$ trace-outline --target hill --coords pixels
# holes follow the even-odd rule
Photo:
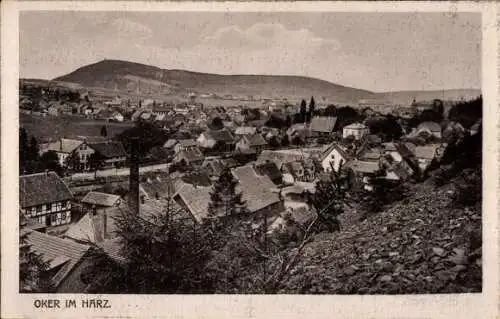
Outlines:
[[[86,87],[97,87],[131,93],[154,94],[161,94],[165,96],[184,96],[192,92],[197,94],[216,95],[220,97],[230,95],[247,99],[251,96],[256,99],[261,98],[286,98],[290,100],[298,100],[304,98],[308,98],[312,95],[319,99],[323,98],[331,103],[344,103],[355,104],[359,99],[374,98],[374,93],[369,91],[337,85],[326,81],[313,78],[298,76],[244,75],[224,75],[201,73],[179,70],[172,70],[162,69],[152,66],[136,63],[114,60],[106,60],[82,67],[69,74],[53,79],[57,81],[76,83]]]
[[[285,99],[294,102],[314,96],[318,102],[348,105],[356,106],[359,100],[366,99],[386,101],[396,105],[409,105],[414,98],[418,100],[430,100],[438,98],[449,100],[458,100],[462,98],[473,98],[480,94],[480,90],[410,91],[389,92],[377,93],[366,90],[344,86],[319,79],[301,76],[265,75],[224,75],[203,73],[180,70],[169,70],[138,63],[116,60],[104,60],[94,64],[86,65],[68,74],[56,78],[52,81],[86,88],[99,93],[107,95],[120,94],[126,96],[135,96],[159,99],[186,99],[190,93],[194,93],[206,100],[229,100],[250,101],[266,98]]]

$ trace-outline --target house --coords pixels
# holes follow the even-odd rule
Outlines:
[[[145,111],[141,110],[136,110],[131,116],[131,120],[134,121],[136,121],[140,119],[141,118],[141,114]]]
[[[420,113],[427,110],[433,110],[434,106],[433,102],[431,101],[419,101],[413,100],[412,105],[411,103],[411,108],[415,111]]]
[[[285,207],[294,206],[297,204],[303,204],[308,202],[310,195],[315,193],[315,183],[301,182],[297,182],[291,185],[284,187],[279,190],[280,197],[285,201]]]
[[[310,130],[309,137],[329,137],[333,132],[337,121],[336,117],[321,116],[317,116],[312,118],[309,127],[309,132]]]
[[[167,148],[166,149],[174,151],[174,147],[178,142],[178,140],[176,139],[170,138],[172,139],[169,139],[164,143],[163,148]]]
[[[247,126],[236,127],[235,134],[236,136],[253,135],[257,133],[257,127]]]
[[[173,162],[177,163],[182,162],[186,163],[188,165],[195,166],[199,166],[203,163],[204,159],[204,155],[203,154],[197,146],[193,147],[195,148],[184,149],[175,154],[174,159],[173,157]]]
[[[163,116],[163,117],[168,115],[168,113],[173,109],[169,107],[154,106],[152,110],[152,113],[157,116]]]
[[[89,255],[90,245],[80,244],[68,239],[61,238],[29,229],[21,229],[22,236],[26,238],[26,245],[29,246],[29,250],[40,256],[40,258],[49,266],[45,274],[50,279],[54,292],[59,293],[83,293],[88,284],[84,280],[82,275],[85,270],[90,264],[90,258],[85,258]]]
[[[283,177],[282,173],[275,163],[271,162],[266,162],[264,163],[256,164],[255,163],[254,168],[257,174],[262,176],[265,175],[276,185],[280,185],[283,184]]]
[[[237,188],[237,192],[241,192],[243,201],[245,201],[248,212],[256,217],[263,216],[272,216],[281,213],[284,209],[283,204],[278,195],[272,191],[276,186],[267,175],[259,175],[254,169],[252,165],[248,164],[248,165],[238,167],[231,170],[232,173],[238,182]]]
[[[309,135],[309,131],[307,128],[306,124],[301,123],[297,123],[292,125],[287,129],[286,134],[288,137],[289,141],[292,141],[294,138],[299,137],[304,143]]]
[[[148,177],[143,181],[140,182],[140,192],[141,196],[144,196],[145,200],[149,200],[153,199],[157,200],[168,199],[172,198],[175,192],[175,188],[174,181],[169,175],[161,175],[159,174],[154,177]]]
[[[417,146],[416,145],[415,152],[415,156],[418,162],[418,165],[421,171],[425,171],[437,155],[437,152],[439,148],[439,145],[435,144],[431,144],[433,145]]]
[[[70,158],[75,151],[83,144],[85,144],[85,142],[81,140],[73,139],[62,138],[57,141],[52,143],[44,144],[40,144],[40,154],[50,151],[54,151],[57,155],[59,160],[59,164],[63,167],[71,166],[69,162]],[[85,161],[85,156],[84,158],[83,154],[81,160]],[[83,146],[82,150],[86,150]]]
[[[239,166],[238,162],[231,157],[227,157],[229,158],[206,158],[203,163],[202,166],[208,174],[212,177],[216,178],[221,175],[222,172],[227,168],[233,168]]]
[[[111,115],[110,120],[118,122],[122,122],[124,121],[124,117],[120,112],[116,111],[114,111]]]
[[[332,169],[338,172],[341,166],[353,158],[349,155],[346,150],[336,143],[332,143],[325,151],[323,151],[319,159],[322,167],[325,172],[330,172]]]
[[[175,153],[179,153],[179,152],[184,150],[187,151],[195,149],[198,149],[199,151],[198,146],[196,140],[192,139],[182,139],[177,141],[173,148]]]
[[[275,163],[277,167],[281,170],[284,163],[303,160],[307,160],[311,157],[309,154],[299,149],[290,149],[288,150],[266,150],[262,151],[257,160],[258,163],[273,162]]]
[[[126,203],[120,196],[98,192],[91,191],[81,200],[82,210],[86,213],[78,222],[73,225],[65,232],[64,237],[80,242],[91,242],[97,244],[109,239],[115,238],[117,228],[116,219],[130,212]]]
[[[30,219],[35,219],[40,223],[49,226],[55,226],[67,224],[71,223],[71,210],[73,195],[63,180],[54,172],[47,172],[45,173],[40,173],[20,176],[19,180],[20,206],[21,213]]]
[[[304,163],[301,161],[292,161],[294,162],[289,162],[284,164],[282,169],[283,175],[288,174],[292,177],[289,181],[293,183],[299,181],[310,181],[315,176],[308,176]]]
[[[107,141],[105,142],[101,142],[89,144],[89,147],[93,149],[96,154],[97,152],[102,160],[103,168],[122,167],[125,165],[126,159],[126,152],[123,146],[120,142],[116,141]]]
[[[370,183],[370,178],[374,176],[381,168],[379,162],[362,161],[355,159],[346,163],[345,167],[351,172],[354,178],[351,182],[355,182],[362,186],[366,190],[371,190],[373,189]]]
[[[252,135],[246,135],[242,136],[240,140],[236,143],[236,151],[243,153],[250,154],[257,154],[261,152],[267,145],[267,143],[265,139],[259,134],[256,134]]]
[[[223,149],[228,151],[234,149],[235,142],[233,135],[229,131],[225,130],[208,130],[202,133],[201,133],[197,140],[198,145],[203,148],[210,149],[215,148],[213,147],[219,146]]]
[[[174,201],[189,213],[193,220],[201,224],[208,216],[208,209],[211,198],[211,192],[212,188],[211,184],[205,183],[193,184],[181,179],[176,182],[175,189],[175,193],[173,197]]]
[[[430,136],[434,136],[436,138],[441,139],[442,135],[442,131],[441,127],[438,123],[429,121],[425,122],[423,122],[419,124],[415,130],[411,133],[411,136],[418,136],[421,134],[426,134]]]
[[[365,135],[370,134],[370,132],[369,128],[365,124],[359,123],[355,123],[348,125],[343,128],[343,138],[346,138],[353,135],[356,140],[360,140]]]

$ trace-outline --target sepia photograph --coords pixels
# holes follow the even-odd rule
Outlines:
[[[388,294],[481,292],[482,105],[481,84],[481,15],[476,13],[309,13],[232,13],[76,12],[23,12],[20,16],[20,67],[19,92],[20,292],[119,293],[183,293]]]
[[[2,196],[2,201],[12,201],[9,216],[19,227],[15,228],[17,273],[19,285],[16,294],[35,297],[32,308],[73,308],[73,302],[82,308],[110,308],[113,295],[278,295],[483,295],[488,284],[483,261],[485,245],[497,238],[485,236],[485,179],[497,171],[486,172],[485,159],[498,156],[486,153],[483,124],[495,121],[487,113],[483,99],[485,72],[484,12],[477,11],[283,10],[188,10],[120,9],[107,10],[19,10],[18,16],[18,71],[16,81],[17,101],[11,139],[17,143],[15,180],[2,181],[2,189],[18,186],[18,199]],[[84,294],[89,299],[70,301],[56,297],[69,294]],[[9,147],[2,139],[2,151]]]

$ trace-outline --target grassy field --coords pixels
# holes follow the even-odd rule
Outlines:
[[[108,137],[112,137],[135,125],[131,122],[123,123],[106,123],[105,121],[95,120],[90,120],[72,116],[50,117],[51,116],[44,117],[22,114],[20,114],[20,126],[25,128],[29,135],[33,135],[41,142],[49,140],[55,140],[62,137],[91,136],[100,136],[101,126],[106,125]]]

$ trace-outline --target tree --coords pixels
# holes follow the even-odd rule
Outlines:
[[[101,136],[103,137],[107,137],[107,129],[105,125],[104,124],[101,128],[100,133]]]
[[[62,176],[64,171],[60,164],[58,156],[56,152],[51,150],[52,151],[44,152],[40,158],[41,165],[41,169],[44,170],[52,171],[56,172],[59,176]]]
[[[287,134],[285,134],[282,139],[281,143],[282,147],[283,145],[284,147],[289,146],[290,143],[289,138]]]
[[[213,293],[212,284],[204,269],[211,256],[211,243],[206,236],[206,232],[197,230],[197,226],[189,219],[178,218],[182,212],[177,206],[167,204],[171,201],[169,197],[163,207],[163,212],[157,215],[149,217],[139,214],[125,214],[116,218],[117,234],[122,244],[120,252],[124,260],[118,267],[108,267],[106,286],[99,285],[102,276],[93,279],[93,283],[100,293],[115,291],[122,293]],[[94,268],[89,270],[90,273],[100,273],[102,265],[97,264]]]
[[[301,102],[299,110],[299,123],[304,123],[306,119],[307,107],[306,101],[303,99]]]
[[[20,251],[19,260],[19,288],[21,293],[38,293],[43,292],[47,293],[52,291],[52,287],[50,279],[47,277],[46,272],[49,268],[48,263],[43,260],[41,256],[32,250],[28,242],[28,235],[30,231],[24,226],[25,222],[21,217],[20,222],[19,247]]]
[[[286,126],[287,128],[291,127],[292,123],[292,120],[289,114],[288,116],[287,114],[286,119]]]
[[[269,146],[274,149],[279,148],[281,146],[280,142],[276,136],[272,136],[269,140]]]
[[[326,108],[323,112],[323,116],[336,116],[336,113],[337,109],[335,105],[331,104],[326,107]]]
[[[292,138],[292,144],[298,146],[303,144],[303,142],[302,138],[298,135],[297,135]]]
[[[230,169],[226,168],[221,174],[217,181],[213,184],[213,189],[210,195],[211,199],[208,208],[208,217],[211,218],[220,218],[218,217],[226,218],[230,216],[246,212],[245,202],[242,199],[242,194],[236,192],[236,187],[238,183],[232,174]]]
[[[343,128],[343,127],[348,125],[359,121],[362,120],[362,115],[358,114],[357,110],[349,106],[344,106],[346,107],[341,107],[336,110],[337,123],[336,127],[339,128]]]
[[[29,149],[28,136],[25,129],[21,127],[19,131],[19,173],[22,174],[28,173],[32,170],[31,169],[29,161]]]
[[[357,201],[361,204],[362,214],[361,218],[365,218],[367,214],[374,213],[381,211],[385,205],[391,204],[395,201],[401,200],[405,195],[406,191],[406,188],[401,181],[386,179],[386,170],[380,169],[371,176],[368,182],[372,189],[361,189],[357,195]]]
[[[210,128],[214,130],[220,130],[224,128],[224,125],[222,119],[219,117],[214,117],[211,122],[210,124]]]
[[[104,158],[102,156],[99,152],[95,152],[89,155],[89,165],[90,169],[96,172],[103,167],[104,162]]]
[[[370,133],[377,135],[381,137],[383,141],[389,141],[398,140],[403,134],[402,128],[394,116],[390,115],[382,119],[368,120],[366,123],[370,130]]]
[[[319,231],[326,230],[331,232],[340,230],[341,225],[338,216],[343,213],[346,195],[349,185],[348,175],[342,170],[342,164],[337,172],[332,168],[331,173],[326,177],[319,180],[316,184],[314,194],[310,196],[309,203],[316,209],[318,216],[318,221],[314,230]]]
[[[308,119],[309,121],[307,122],[311,122],[310,121],[314,115],[315,107],[315,102],[314,97],[311,97],[310,104],[309,102]]]

